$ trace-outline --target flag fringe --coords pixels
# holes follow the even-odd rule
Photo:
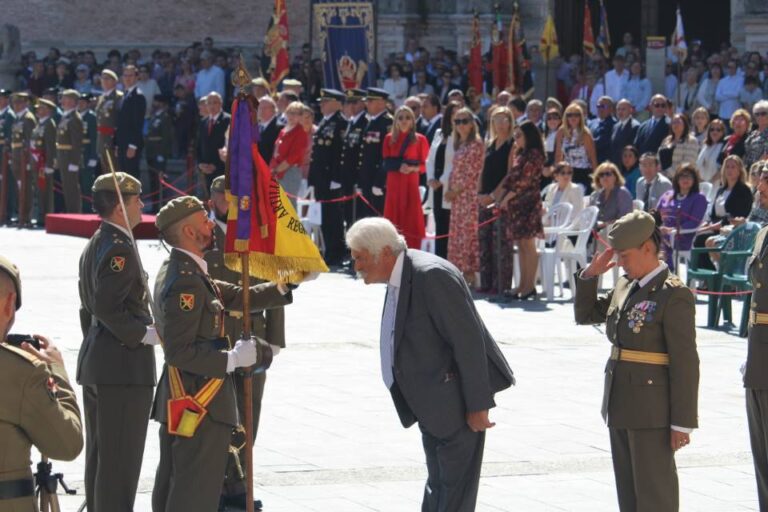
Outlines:
[[[254,277],[273,282],[298,284],[302,282],[307,274],[317,272],[328,272],[329,270],[322,259],[315,258],[279,256],[252,252],[249,256],[249,273]],[[242,262],[240,253],[226,253],[225,258],[225,264],[231,271],[242,272]],[[247,252],[247,241],[246,248],[242,252]]]

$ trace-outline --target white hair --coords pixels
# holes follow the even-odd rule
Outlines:
[[[214,91],[209,93],[206,97],[206,102],[213,100],[218,100],[218,101],[223,103],[222,97],[218,92]]]
[[[264,103],[266,103],[270,105],[275,109],[277,109],[277,104],[270,96],[266,95],[258,99],[259,104]]]
[[[768,112],[768,100],[763,99],[756,102],[753,107],[753,113],[760,112]]]
[[[358,221],[346,232],[346,243],[349,248],[356,251],[367,250],[372,256],[378,256],[385,247],[389,247],[393,255],[397,255],[404,251],[407,246],[404,237],[398,233],[396,228],[388,219],[381,217],[369,217]]]

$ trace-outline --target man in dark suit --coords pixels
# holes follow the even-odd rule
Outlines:
[[[222,111],[222,98],[218,93],[212,92],[206,98],[206,104],[209,115],[200,122],[198,142],[198,168],[205,176],[207,184],[207,190],[210,190],[210,186],[216,177],[224,174],[225,163],[221,158],[219,152],[226,144],[226,135],[231,119],[230,115]]]
[[[386,173],[381,172],[383,161],[383,151],[382,146],[386,135],[390,130],[394,119],[387,110],[386,103],[390,96],[384,89],[368,88],[365,100],[368,120],[368,124],[364,133],[361,164],[358,185],[367,203],[363,202],[358,208],[358,216],[362,217],[383,214]],[[367,205],[372,204],[373,210]]]
[[[277,104],[270,98],[266,96],[259,99],[259,104],[257,114],[260,129],[258,146],[259,152],[263,159],[268,165],[272,158],[276,141],[281,130],[285,125],[279,121],[277,114]]]
[[[342,264],[345,251],[344,242],[343,209],[340,203],[327,201],[341,197],[343,179],[342,171],[339,165],[347,124],[341,113],[341,103],[345,97],[343,93],[334,89],[321,89],[320,107],[323,117],[313,138],[312,151],[308,179],[308,184],[314,188],[316,199],[323,201],[322,205],[322,230],[325,247],[324,257],[329,266],[337,266]]]
[[[381,326],[381,366],[384,383],[390,391],[401,422],[406,429],[418,421],[425,451],[428,473],[422,507],[422,512],[462,512],[475,510],[486,430],[495,425],[489,419],[488,410],[495,406],[494,394],[514,384],[515,379],[502,353],[478,315],[469,289],[460,271],[448,261],[426,252],[407,249],[405,241],[391,222],[383,218],[368,218],[357,222],[347,233],[346,239],[355,261],[355,269],[367,284],[387,283],[387,292]]]
[[[663,140],[669,133],[669,124],[665,114],[667,110],[667,100],[664,95],[658,94],[652,97],[650,104],[651,112],[652,116],[646,121],[640,125],[634,143],[641,155],[647,152],[657,152]]]
[[[602,163],[610,159],[610,146],[613,129],[616,121],[613,115],[613,100],[607,96],[602,96],[598,101],[597,110],[598,108],[598,117],[589,122],[589,127],[594,140],[596,155],[598,163]]]
[[[622,155],[624,147],[633,144],[640,124],[632,115],[633,108],[630,101],[622,99],[617,103],[616,110],[618,119],[616,123],[613,127],[610,143],[610,160],[621,169],[622,163]]]
[[[119,169],[130,174],[136,178],[140,178],[140,163],[143,144],[143,125],[146,112],[146,99],[137,86],[138,74],[137,68],[132,65],[126,65],[123,70],[122,80],[124,87],[124,94],[118,105],[115,138]]]
[[[427,139],[430,145],[431,145],[435,135],[440,126],[442,118],[440,99],[434,94],[430,94],[426,96],[422,102],[422,118],[424,121],[424,130],[422,133]]]

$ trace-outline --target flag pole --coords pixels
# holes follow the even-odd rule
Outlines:
[[[672,43],[673,47],[673,52],[677,55],[678,59],[677,66],[677,79],[678,77],[676,96],[677,96],[676,107],[680,109],[681,91],[681,78],[682,68],[681,55],[677,48],[677,42],[676,40],[679,36],[677,29],[677,22],[681,15],[680,10],[680,6],[678,2],[675,23],[675,29],[673,33]]]

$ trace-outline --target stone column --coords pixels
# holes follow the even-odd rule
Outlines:
[[[16,73],[20,68],[21,62],[21,50],[20,33],[18,27],[9,24],[5,24],[0,27],[0,88],[14,90],[17,88]]]

